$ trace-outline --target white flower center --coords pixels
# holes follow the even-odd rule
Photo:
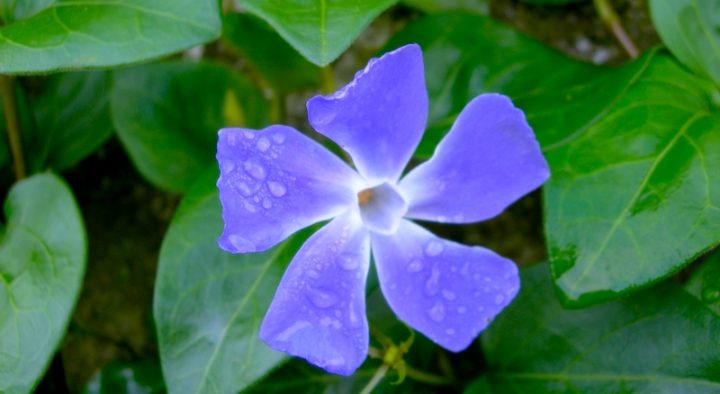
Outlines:
[[[393,234],[397,229],[401,221],[403,216],[407,211],[407,203],[394,186],[386,182],[371,188],[364,189],[357,194],[359,211],[364,224],[369,230],[386,235]]]

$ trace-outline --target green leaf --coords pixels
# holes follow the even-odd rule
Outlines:
[[[5,202],[4,210],[7,220],[0,234],[0,277],[3,287],[0,291],[0,392],[9,394],[30,392],[40,379],[63,336],[80,290],[85,267],[87,244],[81,216],[71,192],[65,184],[54,175],[46,173],[34,176],[18,183],[12,188]]]
[[[97,149],[111,136],[113,129],[109,108],[109,94],[111,82],[110,74],[106,72],[79,72],[50,76],[39,96],[33,102],[37,131],[29,154],[36,156],[34,160],[39,171],[47,167],[60,171],[71,167]]]
[[[487,0],[401,0],[402,3],[408,6],[422,11],[426,13],[435,13],[451,11],[463,11],[476,13],[484,15],[489,15],[489,6]]]
[[[246,0],[241,3],[250,12],[266,20],[289,43],[311,62],[323,66],[335,60],[373,19],[384,10],[394,4],[398,0],[366,0],[362,1],[348,0]]]
[[[498,318],[482,336],[490,371],[488,377],[494,393],[532,393],[555,392],[607,393],[718,393],[720,387],[720,319],[687,293],[670,283],[645,291],[623,300],[579,311],[564,310],[555,298],[546,263],[525,270],[522,274],[522,289],[520,295]]]
[[[0,0],[0,20],[4,25],[15,21],[29,17],[56,2],[58,0]]]
[[[142,61],[170,54],[218,38],[221,27],[217,0],[182,0],[166,1],[144,0],[57,0],[54,4],[28,18],[0,28],[0,73],[39,73],[70,69],[106,67]]]
[[[218,64],[208,63],[170,62],[149,65],[115,72],[113,89],[111,95],[111,108],[114,124],[120,139],[140,173],[157,186],[176,192],[184,192],[191,186],[202,171],[215,161],[217,133],[220,128],[228,126],[240,126],[259,127],[267,124],[268,106],[260,91],[240,74]]]
[[[720,250],[716,250],[693,272],[691,277],[685,285],[685,289],[707,305],[713,311],[720,316]]]
[[[259,379],[284,360],[284,354],[272,350],[259,340],[258,333],[260,324],[286,266],[308,234],[296,235],[265,253],[232,255],[219,249],[217,239],[222,230],[221,210],[215,184],[219,171],[214,168],[199,178],[195,188],[188,193],[175,215],[161,249],[154,300],[154,310],[163,369],[170,393],[238,392]]]
[[[153,360],[147,360],[145,361],[132,363],[122,362],[112,362],[104,366],[87,384],[81,393],[86,394],[160,394],[166,392],[165,385],[159,363]]]
[[[255,71],[272,86],[274,90],[283,93],[316,87],[320,85],[321,79],[320,68],[306,60],[268,25],[263,21],[249,14],[232,13],[225,16],[223,36],[231,46],[240,52],[247,60]]]
[[[461,109],[473,96],[486,91],[500,91],[509,95],[526,114],[538,137],[551,167],[552,177],[545,186],[546,235],[556,284],[569,305],[581,306],[614,298],[629,290],[645,286],[674,272],[720,241],[720,173],[714,169],[720,168],[720,115],[712,100],[708,84],[687,72],[662,51],[653,51],[634,63],[615,69],[603,68],[571,60],[489,19],[469,14],[427,18],[412,24],[391,43],[419,42],[425,50],[426,71],[431,100],[430,130],[418,151],[424,157],[450,126]],[[476,37],[469,49],[466,37]]]
[[[566,5],[568,4],[584,2],[590,0],[521,0],[521,2],[534,5],[543,6],[553,6]]]
[[[715,0],[650,0],[651,16],[656,29],[664,42],[670,50],[680,61],[699,74],[707,76],[720,86],[720,4]]]

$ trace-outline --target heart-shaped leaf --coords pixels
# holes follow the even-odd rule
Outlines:
[[[300,246],[306,234],[296,235],[265,253],[232,255],[219,249],[217,239],[222,230],[221,209],[215,184],[218,176],[218,170],[214,168],[199,179],[195,188],[186,195],[173,220],[162,246],[156,284],[154,310],[163,370],[170,393],[238,392],[259,379],[284,360],[283,354],[270,349],[258,337],[259,326],[287,264]]]
[[[85,268],[87,243],[81,216],[70,190],[58,177],[46,173],[29,178],[16,184],[9,193],[4,208],[7,220],[0,236],[0,280],[3,286],[0,290],[0,393],[29,393],[39,380],[63,337],[80,289]]]
[[[172,1],[134,0],[111,1],[105,0],[58,0],[54,2],[34,3],[33,13],[42,5],[47,7],[29,17],[0,28],[0,73],[39,73],[71,69],[115,66],[159,57],[215,39],[220,35],[221,25],[217,0],[176,0]],[[21,17],[32,12],[22,11],[18,16],[16,7],[13,15]]]
[[[111,102],[112,117],[119,137],[140,173],[153,183],[170,191],[183,192],[194,183],[198,175],[215,160],[217,133],[220,128],[228,126],[263,126],[267,124],[268,105],[260,91],[240,74],[218,64],[210,63],[168,62],[122,70],[115,73]]]
[[[489,365],[489,382],[493,392],[510,393],[576,392],[589,393],[718,393],[720,389],[720,319],[694,298],[671,283],[645,291],[623,300],[579,311],[565,310],[554,297],[554,291],[548,276],[546,263],[526,270],[522,273],[522,290],[511,306],[505,310],[481,337]]]
[[[712,101],[711,85],[687,72],[662,51],[653,51],[635,62],[616,69],[604,68],[571,60],[497,23],[478,15],[451,15],[421,19],[396,36],[391,47],[406,42],[419,42],[423,47],[431,102],[429,130],[418,151],[424,157],[448,129],[463,106],[476,95],[485,91],[500,91],[508,94],[525,113],[537,136],[551,167],[552,176],[545,189],[546,234],[555,281],[568,303],[579,306],[614,298],[626,291],[647,285],[676,271],[697,256],[720,242],[720,145],[720,113]],[[475,37],[471,47],[465,37]]]
[[[720,87],[720,3],[716,0],[649,0],[651,16],[656,29],[664,42],[675,56],[683,63],[696,72],[712,79]]]
[[[310,61],[318,65],[323,66],[335,60],[352,42],[369,23],[379,14],[398,0],[367,0],[361,1],[347,0],[245,0],[241,3],[250,12],[264,19],[277,30],[280,35]]]

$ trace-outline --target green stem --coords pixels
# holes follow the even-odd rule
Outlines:
[[[630,57],[634,59],[639,56],[639,51],[623,27],[619,17],[610,3],[610,0],[593,0],[594,6],[600,18],[609,29],[619,43]]]
[[[0,95],[2,99],[8,137],[11,153],[13,159],[15,176],[18,181],[26,178],[26,171],[22,148],[20,127],[18,117],[17,107],[14,86],[14,79],[9,76],[0,75]]]
[[[451,380],[441,376],[436,375],[416,369],[408,364],[406,364],[405,367],[407,376],[414,380],[428,384],[433,385],[443,386],[452,385],[454,382]]]
[[[368,383],[359,394],[370,394],[380,382],[383,378],[387,372],[390,366],[383,364],[378,369]]]
[[[281,94],[276,90],[273,90],[272,93],[271,103],[270,120],[272,124],[277,124],[285,122],[286,114],[286,108],[285,99],[286,99],[285,95]]]
[[[332,66],[333,65],[329,64],[321,68],[321,90],[323,94],[329,94],[335,91],[335,86]]]

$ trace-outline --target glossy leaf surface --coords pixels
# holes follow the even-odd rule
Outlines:
[[[712,79],[720,87],[720,3],[716,0],[650,0],[649,3],[653,22],[658,33],[673,54],[683,63],[696,72]]]
[[[0,280],[3,286],[0,292],[0,392],[11,394],[30,392],[42,376],[63,336],[79,293],[85,268],[87,244],[82,219],[70,190],[56,175],[46,173],[29,178],[16,184],[9,193],[4,206],[5,220],[0,237]]]
[[[714,170],[720,167],[720,115],[712,102],[708,84],[687,72],[662,51],[654,51],[633,63],[616,69],[601,68],[568,59],[505,27],[482,17],[458,15],[425,19],[412,24],[395,40],[419,42],[424,47],[427,79],[431,97],[431,128],[417,152],[423,157],[448,128],[465,102],[482,91],[500,91],[509,95],[525,113],[540,142],[553,173],[545,188],[546,233],[555,281],[568,303],[579,306],[611,299],[628,290],[646,285],[668,275],[720,241],[720,172]],[[463,50],[466,36],[478,37],[473,50]]]
[[[396,0],[366,0],[362,1],[346,0],[245,0],[242,4],[250,12],[264,19],[273,26],[278,33],[310,61],[318,65],[323,66],[335,60],[373,19],[385,9],[394,4]]]
[[[111,108],[114,123],[121,141],[141,174],[154,184],[171,191],[181,192],[186,191],[204,169],[214,162],[218,129],[227,126],[264,126],[267,122],[267,103],[259,91],[244,77],[226,67],[213,63],[169,62],[116,71],[111,98]]]
[[[568,392],[597,393],[625,392],[630,393],[671,393],[675,392],[716,393],[720,388],[720,319],[694,298],[672,284],[665,284],[642,292],[623,300],[578,311],[564,310],[555,298],[545,263],[525,270],[523,274],[523,286],[519,297],[491,326],[481,337],[489,365],[489,381],[493,393]]]
[[[43,6],[47,7],[29,17],[0,28],[0,73],[38,73],[79,68],[115,66],[159,57],[209,41],[219,36],[221,25],[217,0],[184,0],[166,1],[144,0],[58,0],[53,2],[35,3],[32,12]],[[28,11],[18,12],[17,5],[12,14],[24,16],[32,13]]]
[[[222,229],[219,201],[215,184],[218,174],[214,168],[199,179],[197,185],[186,197],[177,212],[162,246],[156,285],[154,311],[163,370],[170,393],[239,392],[284,361],[284,355],[267,347],[258,337],[259,327],[286,266],[306,236],[295,236],[264,253],[231,255],[218,248],[217,239]]]

